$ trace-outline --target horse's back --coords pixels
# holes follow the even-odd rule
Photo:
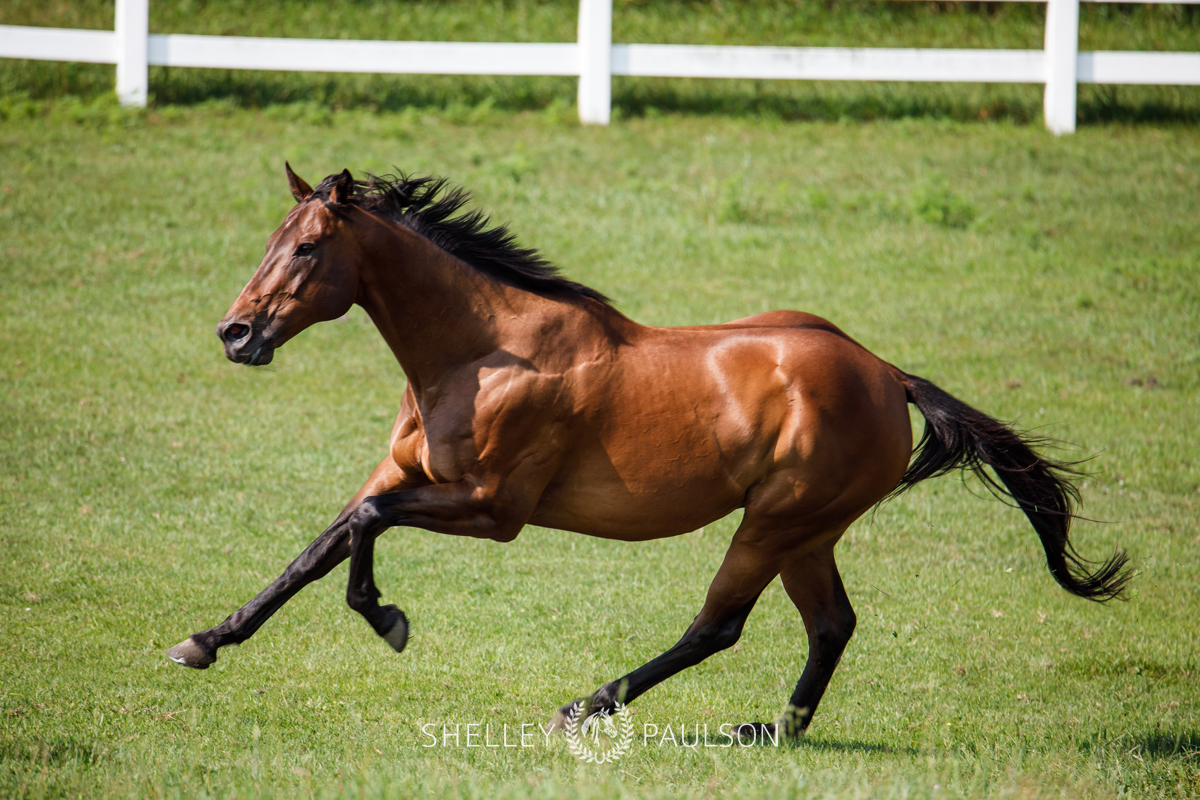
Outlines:
[[[846,334],[830,321],[810,313],[793,310],[773,310],[730,321],[716,327],[769,327],[823,330],[847,338]]]

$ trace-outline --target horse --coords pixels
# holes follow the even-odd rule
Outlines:
[[[797,737],[807,729],[857,622],[835,561],[834,546],[857,517],[918,483],[957,470],[978,474],[999,497],[1022,509],[1040,540],[1052,576],[1068,593],[1101,602],[1122,596],[1130,577],[1123,550],[1100,563],[1083,560],[1067,537],[1078,498],[1072,466],[1038,455],[1042,441],[997,422],[927,381],[883,361],[830,322],[805,312],[776,310],[712,326],[652,327],[630,320],[599,291],[569,280],[535,250],[521,247],[507,226],[494,226],[463,189],[430,177],[333,174],[312,187],[284,164],[295,205],[268,241],[262,262],[216,329],[228,360],[254,366],[269,364],[275,351],[309,326],[343,316],[356,303],[366,311],[403,369],[408,382],[384,457],[332,523],[269,586],[215,627],[193,634],[167,653],[176,663],[203,670],[215,661],[220,648],[245,641],[292,596],[349,557],[347,601],[397,653],[408,643],[409,621],[396,605],[383,605],[373,577],[374,541],[385,529],[401,526],[510,543],[529,524],[615,540],[640,541],[687,534],[743,508],[744,514],[698,613],[677,643],[635,670],[558,709],[547,728],[562,729],[571,710],[585,717],[631,702],[660,682],[735,644],[760,594],[777,576],[801,616],[807,636],[807,662],[780,719],[746,723],[737,732]],[[924,433],[914,451],[909,403],[925,417]]]

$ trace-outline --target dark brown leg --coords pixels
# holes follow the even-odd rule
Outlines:
[[[789,714],[785,721],[788,735],[798,735],[806,730],[856,626],[856,616],[846,593],[830,546],[827,550],[806,557],[786,566],[782,573],[783,585],[802,616],[809,641],[809,655],[805,668],[789,702]]]
[[[856,616],[844,589],[833,555],[833,547],[832,543],[821,550],[786,563],[781,572],[781,579],[786,591],[802,615],[808,638],[809,652],[807,662],[781,722],[783,726],[782,734],[789,739],[798,736],[807,729],[856,625]],[[775,733],[776,723],[752,723],[738,727],[739,732]]]
[[[348,605],[363,615],[375,631],[399,653],[407,644],[408,624],[406,617],[395,605],[379,606],[380,594],[373,577],[374,540],[384,531],[394,526],[417,527],[444,533],[509,541],[519,532],[527,515],[502,513],[489,498],[478,496],[474,486],[465,482],[448,484],[427,485],[364,498],[349,519],[349,529],[351,536],[349,577],[346,596]]]
[[[409,626],[405,615],[395,605],[379,606],[378,599],[382,596],[375,584],[373,576],[373,564],[375,539],[383,529],[373,530],[374,526],[367,526],[357,521],[351,523],[352,536],[349,574],[346,597],[348,605],[363,616],[377,633],[397,652],[401,652],[407,643]]]
[[[264,590],[216,627],[194,634],[167,652],[170,659],[185,666],[204,669],[216,660],[218,648],[231,644],[237,644],[249,638],[283,605],[305,586],[321,578],[349,555],[349,511],[343,511],[336,521],[316,539]]]
[[[390,457],[382,460],[364,485],[328,528],[309,545],[285,570],[280,576],[254,598],[215,627],[195,634],[169,650],[168,655],[171,660],[186,666],[204,669],[216,660],[218,648],[239,643],[249,638],[281,607],[305,586],[323,577],[350,555],[353,513],[361,507],[364,498],[405,485],[405,478]]]
[[[744,523],[733,542],[709,590],[704,606],[678,643],[661,655],[619,679],[603,686],[590,696],[562,707],[547,727],[551,730],[564,728],[574,703],[582,703],[584,716],[600,710],[613,711],[617,702],[628,703],[664,680],[722,650],[730,647],[738,641],[747,618],[760,594],[778,572],[773,559],[761,552],[760,543],[746,544],[746,540],[755,538],[746,533]]]

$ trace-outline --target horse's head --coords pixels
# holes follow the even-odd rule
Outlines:
[[[351,197],[356,186],[348,170],[325,179],[315,191],[285,165],[289,185],[297,204],[267,242],[265,257],[253,276],[216,329],[230,360],[256,366],[270,363],[275,349],[312,324],[343,316],[356,300],[360,285],[358,265],[361,252],[354,236],[348,234],[344,203]]]

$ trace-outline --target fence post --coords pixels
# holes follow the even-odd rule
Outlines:
[[[148,98],[148,10],[149,0],[116,0],[115,19],[115,30],[117,46],[116,73],[116,93],[121,106],[145,106]]]
[[[612,32],[612,0],[579,0],[578,41],[580,75],[578,91],[578,113],[582,123],[608,125],[611,117],[611,54]]]
[[[1046,80],[1044,99],[1045,126],[1056,135],[1074,132],[1076,127],[1079,0],[1048,0],[1046,14],[1045,46]]]

